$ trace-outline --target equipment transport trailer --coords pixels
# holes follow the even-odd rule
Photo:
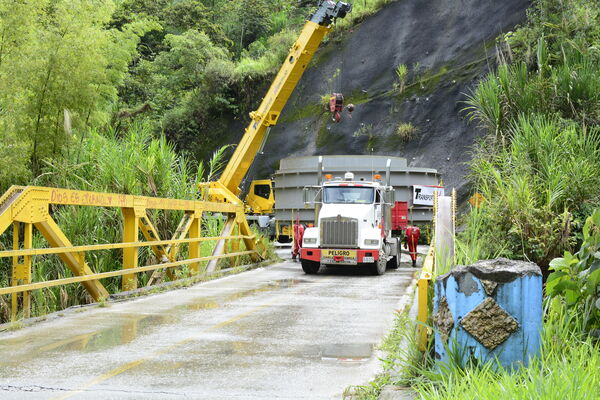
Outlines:
[[[279,241],[284,242],[290,239],[292,225],[297,221],[307,226],[316,225],[319,203],[304,205],[302,192],[305,186],[317,186],[321,184],[324,175],[331,175],[335,178],[342,178],[346,172],[351,171],[356,181],[372,181],[374,175],[381,174],[385,176],[388,160],[390,160],[389,176],[390,184],[394,190],[394,201],[397,205],[392,210],[392,217],[395,221],[400,218],[401,208],[404,217],[407,213],[413,224],[425,224],[431,221],[432,206],[413,204],[413,189],[415,185],[430,186],[437,186],[440,178],[436,169],[407,167],[406,158],[376,155],[326,155],[322,156],[288,157],[280,160],[280,167],[274,175],[275,212],[273,224],[275,225]],[[311,196],[316,195],[315,188],[311,188]]]

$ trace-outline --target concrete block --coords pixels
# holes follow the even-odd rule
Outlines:
[[[469,266],[459,266],[448,273],[437,278],[435,288],[433,319],[435,330],[435,359],[440,362],[448,362],[449,352],[458,355],[464,364],[471,358],[484,362],[496,359],[506,368],[527,365],[530,358],[539,354],[542,323],[542,277],[540,268],[534,263],[501,259],[481,261]]]

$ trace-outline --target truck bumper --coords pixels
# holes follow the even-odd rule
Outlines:
[[[370,249],[366,250],[360,249],[346,249],[352,251],[356,251],[356,263],[359,264],[365,263],[365,258],[367,259],[366,263],[371,263],[377,261],[379,258],[379,251],[375,249]],[[327,250],[329,249],[307,248],[301,248],[300,254],[300,258],[316,262],[322,262],[322,250]],[[339,262],[334,261],[334,262],[330,264],[350,265],[354,265],[354,262],[350,264],[344,260],[340,260]],[[345,249],[331,249],[334,250],[347,250]]]

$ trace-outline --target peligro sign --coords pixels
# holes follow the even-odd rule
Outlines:
[[[413,205],[420,205],[433,206],[434,196],[434,192],[439,192],[438,196],[444,196],[444,187],[440,186],[431,186],[413,185]]]

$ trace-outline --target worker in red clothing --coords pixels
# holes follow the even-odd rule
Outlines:
[[[333,93],[330,98],[329,105],[329,111],[333,114],[332,119],[334,122],[339,123],[341,120],[341,114],[340,114],[343,110],[344,96],[340,93]]]
[[[355,108],[354,104],[349,104],[346,108],[348,111],[349,117],[352,118],[352,113],[354,112]]]
[[[293,230],[294,228],[294,237],[292,253],[292,260],[296,260],[297,256],[299,255],[302,244],[303,236],[305,228],[303,224],[299,223],[299,221],[297,221],[294,225]]]
[[[408,245],[409,254],[412,260],[412,266],[415,267],[417,259],[417,247],[420,236],[420,228],[416,226],[410,226],[406,228],[405,237],[405,241],[404,246],[406,250]]]

